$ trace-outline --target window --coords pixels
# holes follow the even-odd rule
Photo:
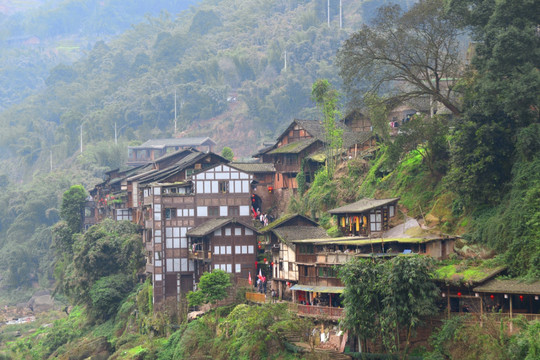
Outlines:
[[[370,231],[381,231],[382,227],[382,219],[381,210],[377,210],[374,212],[370,213]]]
[[[248,254],[254,254],[254,247],[253,245],[249,245],[248,248]]]
[[[205,206],[200,206],[202,207],[197,207],[197,215],[203,217],[204,215],[204,217],[208,216],[208,208]]]
[[[241,236],[242,234],[242,228],[238,228],[238,227],[234,229],[235,236]]]
[[[220,255],[220,247],[218,246],[214,246],[214,255]]]
[[[240,206],[239,209],[239,216],[249,216],[250,214],[249,206]]]
[[[227,264],[226,271],[228,273],[232,273],[232,264]]]
[[[235,264],[235,271],[236,273],[240,273],[241,271],[241,264]]]
[[[245,235],[253,235],[253,230],[249,229],[250,228],[245,228]]]
[[[218,182],[219,188],[219,192],[222,193],[229,193],[229,182],[227,181],[220,181]]]
[[[208,207],[208,216],[219,216],[219,207],[215,206],[212,206]]]
[[[187,248],[187,240],[186,233],[188,228],[182,227],[167,227],[165,229],[166,247],[170,249],[171,248],[177,249],[180,248]]]
[[[295,154],[288,154],[286,155],[285,156],[285,165],[296,165],[298,162],[298,156]]]
[[[227,246],[226,249],[226,254],[228,255],[232,254],[232,248],[231,246]]]
[[[172,208],[166,208],[165,211],[165,219],[169,220],[170,219],[174,218],[176,215],[176,209]]]
[[[239,245],[235,246],[235,254],[239,254],[243,253],[241,251],[241,246],[237,246]]]
[[[239,206],[230,206],[228,210],[229,212],[229,216],[233,217],[236,216],[240,216],[240,211]]]
[[[337,276],[337,272],[331,267],[318,267],[319,277],[332,278],[336,278]]]
[[[154,204],[154,220],[159,221],[161,221],[161,204]]]
[[[154,230],[154,241],[156,244],[160,244],[162,239],[161,238],[161,230]]]
[[[161,193],[160,189],[161,191],[161,188],[159,187],[155,187],[153,190],[153,194],[156,195],[160,195]]]
[[[222,236],[222,230],[221,228],[214,231],[214,236]]]
[[[118,221],[123,220],[127,220],[131,221],[132,219],[132,210],[130,209],[117,209],[116,212],[116,220]]]
[[[225,236],[231,236],[231,228],[225,228]]]
[[[311,244],[300,244],[298,248],[299,248],[299,253],[302,254],[313,254],[314,252],[314,246]]]
[[[248,246],[244,245],[243,244],[241,251],[242,254],[248,254]]]

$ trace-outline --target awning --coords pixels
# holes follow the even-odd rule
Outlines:
[[[345,287],[325,286],[318,286],[304,285],[296,284],[290,288],[290,290],[297,291],[317,292],[320,293],[343,293]]]

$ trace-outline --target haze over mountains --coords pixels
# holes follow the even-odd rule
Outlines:
[[[3,161],[14,160],[29,170],[18,174],[47,169],[49,156],[58,164],[79,150],[81,123],[83,127],[83,143],[113,141],[115,124],[121,141],[144,141],[150,138],[173,136],[174,94],[176,90],[179,130],[193,136],[202,135],[214,137],[220,146],[230,145],[238,156],[250,156],[264,140],[271,140],[294,117],[313,118],[317,116],[310,98],[311,86],[317,78],[327,78],[338,87],[340,82],[333,64],[335,53],[345,39],[381,5],[380,1],[342,1],[342,26],[340,30],[339,1],[331,1],[329,25],[326,0],[286,1],[233,0],[203,1],[176,15],[181,6],[172,1],[128,2],[118,1],[81,1],[47,2],[41,8],[0,18],[5,30],[0,38],[4,44],[12,42],[3,58],[0,125],[5,130],[0,137]],[[137,23],[117,37],[113,35],[128,27],[130,22]],[[143,15],[151,9],[156,17]],[[184,8],[195,1],[183,1]],[[25,58],[30,66],[23,66]]]

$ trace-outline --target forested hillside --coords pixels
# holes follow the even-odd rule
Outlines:
[[[77,31],[76,41],[87,41],[88,46],[80,60],[59,64],[45,75],[48,66],[63,59],[61,50],[56,57],[48,58],[47,45],[37,45],[42,53],[32,61],[44,63],[21,76],[9,70],[12,63],[18,66],[18,55],[34,56],[32,48],[15,46],[2,55],[3,74],[8,77],[2,90],[14,99],[23,99],[34,85],[25,82],[41,77],[43,89],[0,112],[0,162],[2,216],[0,220],[0,255],[3,284],[12,288],[36,282],[40,274],[45,286],[48,277],[52,276],[49,226],[57,221],[61,195],[70,185],[81,183],[87,188],[93,187],[106,171],[123,165],[127,142],[173,136],[174,94],[176,90],[179,129],[189,135],[210,135],[222,146],[231,146],[237,156],[250,156],[264,140],[271,140],[294,117],[315,117],[316,113],[310,97],[312,83],[318,78],[327,78],[337,85],[341,82],[333,64],[337,50],[353,30],[375,13],[379,1],[343,1],[343,29],[339,29],[339,2],[331,2],[329,27],[325,1],[256,1],[204,1],[179,15],[163,12],[156,17],[148,16],[121,35],[92,45],[91,39],[107,38],[124,27],[130,19],[135,23],[142,11],[179,3],[155,0],[126,9],[126,2],[106,1],[95,8],[92,1],[46,2],[40,10],[14,13],[2,17],[2,41],[32,35],[53,41],[69,38]],[[113,146],[115,125],[119,135],[119,145]],[[83,155],[79,155],[81,127],[83,135]],[[80,14],[81,9],[89,12],[83,19]]]
[[[130,2],[115,0],[98,1],[94,0],[52,0],[48,1],[37,0],[33,1],[11,1],[0,3],[0,45],[2,50],[0,54],[0,112],[48,85],[46,81],[50,71],[55,65],[68,64],[86,55],[97,40],[108,40],[124,31],[147,16],[157,16],[162,11],[175,14],[197,2],[196,0],[172,1],[160,0],[134,1]]]
[[[230,145],[238,155],[250,155],[263,140],[271,139],[294,116],[313,117],[310,86],[318,78],[327,78],[336,84],[340,82],[333,64],[335,53],[341,44],[366,16],[371,16],[379,1],[343,1],[343,29],[339,29],[339,2],[331,2],[330,27],[327,23],[326,1],[253,1],[206,1],[176,16],[164,13],[156,17],[149,17],[120,36],[108,42],[97,42],[86,56],[72,64],[61,64],[52,69],[45,80],[44,90],[0,114],[0,125],[7,130],[0,136],[1,159],[19,159],[24,166],[9,175],[19,178],[25,174],[23,169],[43,168],[51,152],[57,164],[79,149],[80,126],[83,126],[83,143],[113,139],[115,123],[122,139],[144,141],[151,137],[173,136],[174,95],[177,91],[179,130],[192,135],[211,135],[222,145]]]

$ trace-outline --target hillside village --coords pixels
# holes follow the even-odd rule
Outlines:
[[[288,214],[287,203],[299,188],[295,178],[300,171],[305,173],[307,183],[324,163],[325,155],[324,127],[320,121],[295,119],[277,139],[275,144],[258,151],[253,162],[230,161],[211,151],[212,139],[169,139],[148,141],[161,152],[157,155],[147,144],[130,150],[130,170],[108,172],[106,180],[91,190],[86,206],[84,224],[85,229],[108,217],[118,221],[129,220],[141,226],[146,255],[145,277],[152,281],[154,311],[177,306],[188,293],[195,290],[203,273],[220,269],[230,274],[236,287],[252,287],[245,297],[253,302],[267,302],[271,297],[294,304],[298,315],[338,321],[344,316],[340,295],[344,292],[344,285],[338,276],[338,267],[355,257],[388,259],[403,254],[422,254],[441,260],[456,256],[454,246],[461,236],[431,232],[424,220],[409,217],[400,210],[399,198],[364,199],[329,210],[329,214],[334,217],[340,236],[330,236],[316,221],[302,214]],[[511,317],[518,312],[533,319],[540,317],[540,282],[529,284],[513,280],[495,280],[496,276],[505,272],[505,267],[483,269],[480,262],[477,277],[465,280],[455,273],[449,275],[443,269],[437,273],[440,290],[440,306],[446,313],[486,313],[496,308]],[[369,120],[356,114],[356,118],[347,117],[339,126],[344,130],[343,148],[339,155],[341,161],[372,156],[376,147]],[[398,123],[405,122],[415,110],[408,108],[398,113]],[[259,294],[256,283],[259,275],[265,276],[264,294]],[[389,127],[395,127],[396,111],[389,120]]]

